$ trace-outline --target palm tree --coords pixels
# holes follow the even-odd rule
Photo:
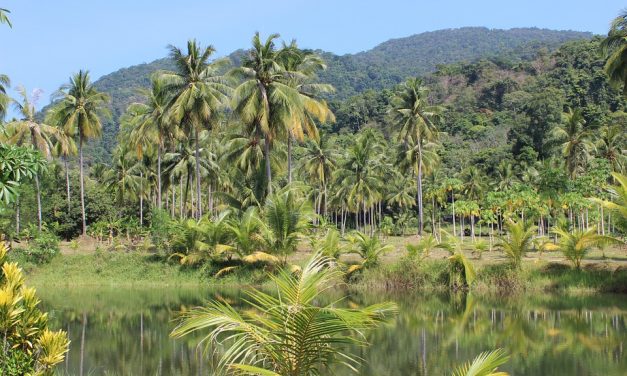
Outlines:
[[[313,139],[308,141],[305,145],[304,153],[301,157],[301,169],[312,184],[316,184],[319,189],[319,194],[317,210],[318,214],[327,214],[328,190],[328,186],[332,178],[332,175],[336,168],[337,153],[329,143],[328,138],[324,137],[317,140]]]
[[[75,156],[78,152],[77,146],[74,138],[74,134],[70,133],[72,130],[65,127],[62,123],[55,124],[52,122],[59,119],[54,119],[54,117],[49,114],[54,113],[54,110],[48,113],[46,117],[46,122],[56,128],[55,138],[52,151],[54,156],[62,159],[63,160],[66,178],[66,192],[68,208],[68,213],[71,208],[71,201],[70,182],[68,161],[71,156]]]
[[[124,207],[127,203],[126,199],[135,199],[139,197],[140,193],[141,178],[137,172],[136,160],[132,155],[133,153],[129,150],[128,145],[120,144],[114,153],[112,160],[112,167],[104,173],[103,179],[103,183],[110,191],[114,193],[120,207]]]
[[[625,139],[624,128],[620,125],[606,125],[599,130],[599,136],[595,145],[596,154],[600,157],[606,159],[614,172],[622,173],[627,166],[627,157],[623,150],[625,143]]]
[[[508,376],[508,373],[497,371],[498,367],[506,363],[509,358],[501,348],[496,350],[482,353],[476,357],[473,361],[460,366],[454,371],[453,376]]]
[[[243,80],[235,90],[233,98],[233,110],[245,124],[251,126],[256,139],[264,138],[264,149],[266,176],[268,188],[268,194],[272,196],[272,173],[270,161],[270,151],[273,140],[290,130],[292,124],[308,125],[308,123],[297,123],[303,119],[303,99],[302,94],[296,86],[288,84],[286,80],[289,75],[282,64],[282,59],[276,47],[274,42],[280,35],[272,33],[263,43],[258,32],[252,39],[252,47],[242,66],[233,70],[230,74]]]
[[[422,187],[423,165],[423,147],[426,142],[432,142],[437,139],[438,133],[436,126],[442,112],[442,108],[438,106],[432,106],[428,101],[428,89],[422,85],[422,80],[418,78],[413,78],[408,80],[400,87],[392,101],[392,108],[391,113],[394,122],[399,131],[399,138],[407,143],[413,140],[413,144],[417,147],[418,160],[418,164],[416,172],[417,196],[419,217],[419,223],[418,234],[421,235],[424,227],[423,200]]]
[[[19,87],[18,92],[21,98],[21,102],[14,101],[16,109],[21,114],[22,119],[11,122],[6,126],[7,141],[18,146],[29,145],[40,152],[45,159],[51,158],[52,138],[57,135],[57,130],[49,125],[43,123],[39,123],[35,118],[36,113],[35,104],[39,95],[39,91],[34,91],[30,98],[24,87]],[[42,223],[41,198],[39,175],[41,171],[34,173],[34,179],[36,190],[38,214],[38,228],[41,232]]]
[[[9,18],[7,14],[11,12],[8,9],[0,8],[0,24],[6,24],[10,27],[12,27],[12,25]]]
[[[7,88],[10,87],[10,80],[8,76],[0,74],[0,125],[3,121],[5,116],[10,102],[10,98],[6,92]]]
[[[267,199],[263,210],[266,228],[264,237],[268,249],[274,253],[283,256],[283,262],[287,262],[287,256],[295,251],[300,239],[309,225],[310,220],[312,216],[311,209],[308,202],[298,197],[293,187],[288,186]]]
[[[623,11],[618,17],[614,19],[608,32],[608,36],[602,41],[601,46],[602,50],[607,57],[607,61],[605,65],[605,70],[611,80],[609,81],[619,87],[623,85],[623,95],[627,96],[627,11]]]
[[[186,210],[190,185],[195,172],[197,158],[195,152],[189,144],[183,142],[178,144],[176,150],[165,154],[163,162],[165,167],[163,172],[172,183],[177,179],[180,185],[180,216],[183,217]],[[199,164],[202,174],[205,169],[205,160],[201,158]]]
[[[617,173],[612,173],[613,176],[617,183],[618,184],[609,189],[612,200],[610,201],[605,201],[597,199],[592,199],[599,203],[616,215],[615,224],[623,233],[627,233],[627,176]]]
[[[563,121],[562,125],[555,127],[553,131],[554,138],[562,145],[562,153],[565,159],[568,172],[572,179],[581,170],[587,161],[588,157],[588,152],[591,148],[591,144],[588,140],[591,135],[585,128],[585,121],[581,109],[569,110],[563,114]]]
[[[453,233],[455,236],[457,235],[456,230],[456,223],[455,200],[455,191],[460,191],[463,187],[463,183],[461,180],[454,178],[449,178],[444,181],[443,187],[446,192],[451,192],[452,213],[453,229]]]
[[[157,75],[153,75],[151,79],[151,86],[150,90],[140,89],[139,92],[145,99],[145,103],[133,103],[126,112],[135,112],[139,118],[133,132],[132,138],[144,140],[148,142],[141,142],[137,143],[140,159],[143,150],[148,144],[152,143],[156,144],[157,158],[157,207],[162,208],[162,157],[166,144],[170,141],[180,137],[180,131],[176,123],[172,122],[167,115],[166,109],[170,100],[165,86],[162,79]]]
[[[502,237],[500,243],[496,246],[502,248],[505,254],[515,268],[520,269],[524,255],[532,249],[533,245],[533,238],[537,229],[528,222],[522,221],[522,220],[515,222],[511,220],[507,222],[508,237]]]
[[[200,153],[200,139],[199,134],[201,130],[212,126],[212,122],[218,114],[219,111],[225,107],[230,91],[227,81],[220,73],[228,63],[228,60],[222,59],[208,62],[215,50],[212,46],[202,47],[194,40],[188,40],[186,53],[174,46],[169,46],[171,58],[176,66],[176,71],[162,73],[161,77],[164,85],[163,90],[172,97],[167,107],[170,121],[182,125],[190,139],[192,134],[195,142],[195,164],[197,208],[196,213],[198,220],[202,215]]]
[[[564,229],[556,228],[552,231],[560,236],[559,249],[564,255],[573,265],[576,269],[580,269],[582,260],[591,249],[596,246],[601,246],[613,243],[621,244],[622,242],[615,238],[597,234],[597,228],[593,227],[587,230],[576,230],[572,233]]]
[[[230,338],[232,342],[219,361],[216,372],[220,374],[229,373],[274,376],[300,376],[326,374],[336,362],[356,372],[359,360],[344,349],[350,345],[364,348],[367,344],[364,337],[365,331],[375,328],[397,312],[396,305],[389,303],[378,304],[359,309],[338,308],[334,304],[318,305],[323,293],[332,288],[342,276],[341,272],[333,266],[333,261],[316,253],[296,276],[287,270],[282,270],[276,275],[270,275],[278,292],[272,296],[257,289],[246,292],[253,309],[239,313],[227,303],[213,300],[207,307],[192,309],[185,314],[171,335],[178,338],[203,330],[210,329],[203,339],[207,347],[217,348],[222,345],[222,338]]]
[[[228,221],[227,226],[231,234],[231,242],[235,248],[235,252],[242,258],[261,250],[263,243],[262,233],[263,223],[259,215],[259,211],[257,207],[251,206],[237,218]]]
[[[80,187],[82,223],[82,235],[87,235],[87,229],[85,208],[83,144],[90,139],[100,137],[102,129],[101,117],[109,118],[110,114],[107,105],[109,101],[108,95],[97,90],[91,82],[89,72],[81,70],[71,77],[69,84],[63,86],[57,95],[61,97],[60,101],[53,109],[51,115],[55,124],[62,124],[69,134],[76,134],[78,138]]]
[[[279,51],[278,58],[286,74],[285,82],[300,93],[301,105],[297,112],[292,115],[293,121],[287,125],[288,165],[288,184],[292,182],[292,139],[303,143],[305,134],[316,141],[319,137],[315,121],[324,122],[332,122],[336,119],[325,101],[319,98],[319,94],[326,94],[334,91],[333,86],[312,82],[316,77],[317,71],[326,69],[326,65],[321,57],[310,51],[303,51],[298,48],[294,40],[290,45],[286,45]]]
[[[362,262],[359,268],[369,268],[378,264],[381,256],[390,251],[393,250],[393,246],[389,244],[382,244],[377,236],[369,236],[366,234],[355,230],[348,238],[349,243],[354,247],[350,252],[357,254],[362,258]],[[353,268],[351,272],[355,271],[357,268]]]
[[[386,169],[382,159],[384,152],[383,138],[381,134],[369,129],[367,129],[357,137],[353,145],[349,148],[347,157],[337,172],[336,181],[342,183],[335,195],[343,196],[348,205],[348,209],[356,214],[355,219],[356,227],[359,227],[360,213],[363,213],[363,228],[368,227],[367,214],[370,206],[383,197],[382,191],[384,175]],[[374,224],[370,215],[371,224]],[[370,231],[374,231],[373,225]]]

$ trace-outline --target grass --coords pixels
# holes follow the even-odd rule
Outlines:
[[[27,282],[34,287],[43,286],[136,286],[140,287],[163,286],[180,286],[216,285],[220,284],[227,285],[256,283],[263,279],[264,272],[260,270],[253,271],[249,270],[236,271],[222,278],[218,279],[212,277],[217,270],[217,266],[209,266],[197,268],[183,267],[174,262],[169,262],[153,255],[143,253],[105,252],[65,254],[55,257],[49,264],[37,265],[28,262],[19,256],[12,256],[25,271]]]
[[[237,265],[232,262],[194,268],[181,266],[177,263],[145,252],[104,251],[93,245],[90,247],[62,247],[62,253],[46,265],[33,265],[15,252],[12,257],[24,268],[28,283],[34,286],[135,286],[139,287],[219,285],[239,286],[249,284],[262,284],[267,280],[266,271],[272,271],[261,267],[240,267],[220,278],[215,277],[216,272],[226,266]],[[484,293],[512,294],[519,292],[556,292],[572,294],[603,292],[627,293],[627,260],[624,249],[617,247],[606,250],[604,254],[595,250],[587,257],[582,270],[573,270],[558,253],[530,254],[524,258],[522,270],[513,270],[501,252],[496,251],[484,252],[480,260],[471,253],[471,242],[467,240],[465,252],[477,269],[477,278],[472,288],[473,292]],[[448,291],[448,253],[440,250],[432,252],[428,259],[419,262],[407,260],[405,246],[417,242],[416,236],[389,237],[385,242],[394,246],[394,250],[383,257],[379,265],[355,275],[348,282],[352,288],[367,290],[403,291],[407,290],[426,291]],[[296,253],[290,257],[290,263],[301,264],[310,257],[310,248],[303,243]],[[350,263],[358,260],[354,255],[343,256],[343,261]]]

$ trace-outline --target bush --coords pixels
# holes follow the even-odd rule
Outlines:
[[[34,370],[33,366],[34,366],[32,357],[24,352],[10,349],[7,353],[0,351],[0,375],[7,376],[19,376],[31,374]]]
[[[68,350],[69,343],[66,333],[62,331],[53,332],[48,329],[48,315],[39,309],[39,300],[36,296],[34,289],[25,287],[22,271],[16,263],[7,262],[7,246],[0,241],[0,321],[2,333],[0,340],[0,375],[33,375],[48,376],[53,374],[53,369],[56,364],[62,362]]]
[[[49,263],[52,259],[58,255],[60,251],[59,246],[59,239],[53,234],[47,231],[43,231],[35,236],[27,250],[25,252],[29,261],[40,265]]]

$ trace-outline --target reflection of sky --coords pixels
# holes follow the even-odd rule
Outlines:
[[[237,49],[247,47],[254,32],[259,31],[265,35],[278,31],[286,40],[297,39],[303,47],[322,49],[340,54],[357,52],[369,49],[386,40],[439,29],[467,26],[484,26],[492,28],[534,27],[587,31],[606,34],[609,23],[626,4],[620,0],[605,0],[601,2],[582,0],[534,0],[518,1],[484,0],[473,1],[461,0],[432,1],[389,0],[385,1],[369,0],[274,0],[262,3],[252,0],[209,1],[195,0],[181,0],[174,3],[170,0],[100,1],[68,0],[44,1],[4,0],[0,6],[11,10],[12,29],[0,27],[0,72],[10,76],[14,85],[24,85],[27,89],[42,88],[46,96],[39,105],[48,104],[47,98],[76,71],[86,68],[92,72],[94,79],[123,67],[151,61],[166,55],[165,46],[170,43],[180,45],[193,36],[216,47],[218,55],[226,55]]]
[[[505,369],[516,375],[627,375],[627,360],[622,349],[627,337],[627,303],[621,303],[624,299],[613,296],[597,296],[585,298],[541,297],[521,297],[504,300],[454,296],[418,296],[410,294],[395,296],[379,296],[370,294],[350,294],[344,301],[351,306],[360,306],[393,299],[399,303],[400,314],[393,322],[369,334],[370,349],[355,349],[367,361],[360,371],[360,375],[438,375],[451,374],[451,365],[463,363],[483,351],[503,346],[513,355]],[[63,291],[51,289],[39,289],[44,308],[51,310],[51,321],[54,326],[69,330],[72,342],[67,367],[70,374],[79,374],[81,342],[84,346],[84,369],[98,375],[108,370],[115,374],[178,375],[208,374],[208,360],[200,361],[195,346],[199,337],[174,341],[169,338],[177,312],[216,297],[236,305],[241,297],[241,290],[144,289],[90,289]],[[86,312],[85,341],[82,341],[83,313]],[[340,369],[338,375],[353,375]],[[335,300],[339,295],[328,298]]]

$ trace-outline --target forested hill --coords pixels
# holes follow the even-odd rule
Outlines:
[[[335,86],[336,92],[333,99],[341,100],[363,92],[369,89],[379,89],[393,86],[410,76],[422,75],[435,71],[438,65],[464,61],[473,61],[485,58],[502,59],[510,62],[534,58],[537,51],[543,48],[554,50],[566,41],[592,38],[592,33],[571,31],[558,31],[534,28],[523,28],[504,30],[475,27],[440,30],[387,41],[367,51],[339,56],[328,52],[318,51],[327,61],[328,69],[321,74],[321,81]],[[107,159],[115,143],[119,118],[129,104],[138,99],[136,91],[137,87],[148,87],[150,75],[157,70],[172,69],[172,64],[166,57],[155,61],[124,68],[102,77],[95,82],[97,88],[109,94],[112,99],[113,120],[105,125],[102,140],[94,142],[89,153],[94,159]],[[244,50],[237,50],[229,56],[237,65]]]
[[[333,84],[337,90],[337,98],[342,99],[369,89],[380,89],[394,85],[411,76],[420,76],[434,71],[438,65],[464,61],[470,62],[483,58],[497,58],[510,61],[531,60],[539,48],[555,49],[566,41],[593,37],[591,33],[571,31],[558,31],[534,28],[520,28],[505,30],[480,27],[466,27],[464,28],[439,30],[387,41],[365,52],[339,56],[328,53],[323,54],[328,64],[328,70],[321,74],[322,81]]]

